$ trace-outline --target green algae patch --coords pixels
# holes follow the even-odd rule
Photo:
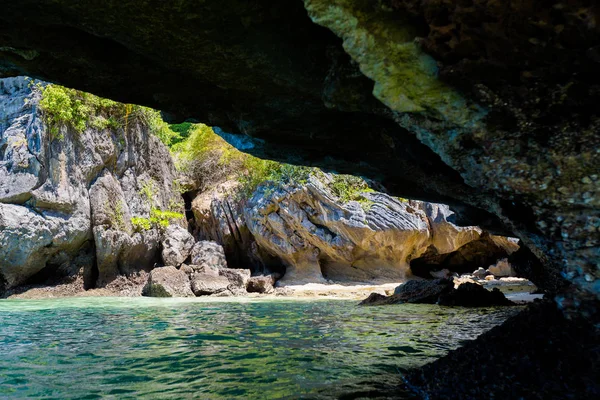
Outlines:
[[[331,30],[342,39],[345,51],[359,64],[361,71],[375,82],[373,95],[394,111],[416,113],[426,112],[432,116],[461,126],[477,117],[460,94],[437,79],[437,68],[435,60],[421,50],[414,40],[418,36],[418,32],[409,22],[399,19],[397,14],[388,11],[365,0],[304,0],[305,7],[314,22]]]

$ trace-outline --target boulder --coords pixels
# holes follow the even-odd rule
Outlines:
[[[478,307],[503,306],[514,305],[514,303],[507,299],[501,291],[497,288],[495,288],[491,291],[489,291],[479,284],[467,282],[460,285],[455,289],[440,295],[438,305],[451,306]]]
[[[226,268],[218,270],[218,274],[222,276],[227,278],[231,284],[230,289],[233,288],[246,290],[247,285],[249,280],[251,276],[251,271],[248,269],[233,269]]]
[[[487,271],[491,274],[496,277],[515,277],[516,274],[512,266],[508,261],[509,260],[505,258],[500,260],[494,265],[490,266]]]
[[[372,294],[366,299],[359,303],[361,305],[383,305],[390,304],[413,303],[435,304],[443,293],[446,293],[453,289],[454,284],[452,279],[439,279],[435,280],[411,280],[399,286],[394,290],[394,294],[390,296],[376,295]]]
[[[229,280],[223,276],[217,276],[201,273],[194,273],[191,279],[191,286],[193,293],[197,296],[207,295],[211,295],[226,291],[229,288],[230,284]]]
[[[488,271],[487,271],[483,268],[479,268],[471,274],[478,279],[483,279],[488,275]]]
[[[210,265],[195,265],[193,264],[188,267],[193,271],[193,272],[215,276],[219,276],[219,270],[217,267]]]
[[[275,280],[273,276],[269,275],[262,275],[260,276],[254,276],[249,278],[247,285],[247,291],[251,293],[271,293],[274,289]]]
[[[379,293],[373,292],[366,299],[361,301],[358,305],[381,305],[390,304],[386,302],[388,300],[390,296],[386,296]]]
[[[165,265],[178,266],[185,262],[190,255],[194,246],[194,238],[187,230],[178,225],[171,224],[167,229],[162,240],[162,258]]]
[[[227,263],[223,247],[215,242],[211,241],[198,241],[193,247],[191,251],[191,261],[193,265],[213,267],[219,269],[227,268]]]
[[[439,296],[443,293],[447,291],[454,286],[452,279],[438,279],[433,281],[411,280],[397,287],[394,291],[393,297],[400,302],[413,303],[423,303],[432,304],[436,303]]]
[[[148,276],[148,280],[142,291],[142,295],[152,297],[193,297],[194,295],[190,287],[190,279],[186,273],[171,266],[167,266],[153,269]]]

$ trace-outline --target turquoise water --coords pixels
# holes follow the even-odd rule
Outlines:
[[[466,309],[421,305],[400,305],[380,307],[357,307],[355,301],[329,300],[264,300],[208,301],[172,299],[73,298],[52,300],[0,300],[0,398],[94,399],[99,398],[214,399],[335,398],[364,388],[398,384],[401,372],[433,360],[505,320],[516,309]]]

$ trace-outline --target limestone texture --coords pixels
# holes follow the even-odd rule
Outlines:
[[[306,184],[278,184],[268,183],[258,188],[244,208],[245,223],[259,248],[280,260],[285,266],[285,274],[280,281],[280,285],[324,282],[328,280],[364,282],[391,281],[401,281],[412,276],[410,263],[428,252],[438,254],[451,253],[485,238],[483,231],[477,227],[460,227],[451,222],[453,213],[444,205],[399,199],[379,192],[364,192],[362,201],[350,201],[345,203],[335,196],[328,185],[333,177],[327,174],[312,174]]]
[[[166,266],[153,269],[148,276],[148,280],[141,293],[145,296],[154,297],[193,297],[194,295],[190,287],[190,280],[186,273],[171,266]]]
[[[87,287],[101,286],[109,282],[119,274],[127,274],[137,270],[153,268],[155,262],[162,262],[158,252],[162,231],[157,227],[136,232],[131,222],[132,217],[148,218],[152,208],[167,209],[174,206],[183,209],[183,200],[173,188],[175,170],[167,148],[149,132],[149,128],[141,121],[131,120],[126,129],[96,128],[89,125],[81,134],[68,126],[61,126],[58,137],[54,137],[50,132],[39,104],[41,97],[40,83],[23,77],[0,79],[0,287],[9,288],[23,283],[46,268],[55,268],[75,274],[82,272],[74,261],[79,255],[90,254],[94,261],[85,278]],[[153,186],[152,200],[141,193],[144,186]]]
[[[176,225],[170,225],[164,233],[164,237],[162,243],[162,256],[163,262],[167,265],[179,266],[191,256],[195,241],[193,236],[186,229]],[[194,258],[191,262],[195,263]]]

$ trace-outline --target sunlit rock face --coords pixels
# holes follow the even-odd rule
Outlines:
[[[216,1],[145,2],[114,0],[81,2],[3,1],[0,19],[0,75],[7,76],[22,74],[44,78],[124,101],[152,105],[178,118],[191,117],[232,132],[266,140],[249,150],[263,156],[329,166],[343,172],[367,173],[387,184],[394,193],[407,197],[452,204],[459,219],[516,234],[545,264],[543,281],[555,290],[567,279],[585,293],[600,297],[599,272],[599,119],[596,105],[600,99],[598,7],[591,1],[506,3],[486,0],[469,1],[469,6],[452,1],[392,0],[373,2],[362,0],[309,0],[293,2],[266,0],[258,2]]]
[[[88,256],[83,273],[86,286],[101,285],[111,281],[118,275],[153,266],[155,261],[160,261],[159,244],[162,233],[156,226],[146,230],[135,230],[131,221],[132,217],[149,217],[152,208],[165,209],[176,207],[183,211],[183,202],[179,194],[172,187],[175,176],[175,169],[168,150],[141,122],[132,120],[125,129],[96,128],[90,125],[80,133],[64,125],[56,135],[50,132],[39,104],[41,95],[36,83],[26,78],[0,79],[0,287],[10,288],[23,283],[45,268],[55,268],[54,277],[79,274],[79,257]]]
[[[468,244],[478,242],[484,233],[480,228],[472,226],[462,227],[450,222],[453,213],[444,205],[399,199],[382,193],[372,192],[363,193],[364,202],[352,201],[345,203],[334,195],[326,183],[333,178],[325,173],[311,176],[306,184],[265,184],[259,188],[245,206],[244,213],[245,224],[259,247],[282,261],[286,268],[281,284],[300,284],[325,281],[374,282],[402,281],[412,276],[409,263],[427,252],[433,252],[440,255],[452,253]]]

